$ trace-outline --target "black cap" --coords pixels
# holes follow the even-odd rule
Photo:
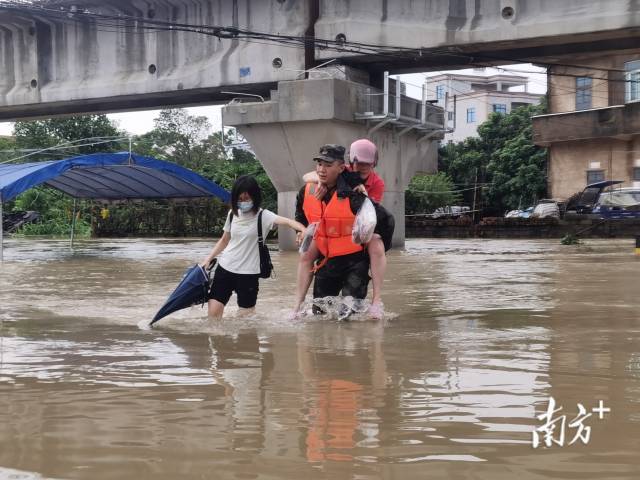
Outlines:
[[[314,157],[314,161],[320,160],[330,162],[339,161],[344,162],[345,148],[342,146],[335,144],[328,144],[321,147],[318,155]]]

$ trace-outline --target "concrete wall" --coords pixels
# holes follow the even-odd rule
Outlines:
[[[548,74],[549,102],[549,111],[555,113],[576,111],[576,76],[592,77],[592,108],[601,108],[613,105],[619,105],[624,103],[624,70],[626,62],[640,59],[640,49],[630,50],[608,52],[605,56],[601,53],[584,56],[570,57],[559,59],[558,63],[568,63],[582,65],[590,68],[580,68],[561,66],[550,67]]]
[[[605,180],[623,180],[624,182],[621,186],[626,187],[635,186],[632,178],[634,166],[640,156],[635,149],[640,143],[640,135],[629,141],[610,139],[604,141],[595,139],[576,142],[565,142],[553,144],[550,148],[549,179],[551,198],[565,199],[577,192],[581,191],[587,185],[587,170],[604,170]]]

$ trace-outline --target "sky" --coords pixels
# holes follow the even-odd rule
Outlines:
[[[407,83],[407,94],[420,99],[422,85],[428,77],[449,72],[461,74],[483,75],[506,74],[520,75],[529,77],[528,90],[533,93],[546,93],[546,75],[543,68],[527,64],[501,66],[497,68],[488,68],[481,70],[471,69],[409,74],[400,76],[401,80]],[[159,110],[142,111],[108,114],[108,118],[115,120],[120,128],[133,135],[143,134],[153,129],[153,120],[158,116]],[[209,106],[191,107],[185,108],[190,114],[196,116],[207,116],[215,132],[221,129],[221,106],[217,106]],[[0,123],[0,135],[12,135],[13,123]]]

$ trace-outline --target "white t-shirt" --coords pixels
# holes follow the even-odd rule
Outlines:
[[[239,216],[233,216],[233,214],[228,214],[223,230],[231,233],[230,241],[223,251],[218,256],[218,262],[221,267],[230,272],[241,274],[256,274],[260,273],[260,267],[258,243],[258,230],[257,225],[258,215],[251,212],[245,214],[239,211]],[[274,221],[278,215],[268,210],[262,209],[262,224],[263,238],[266,238],[267,234],[274,226]],[[234,217],[230,223],[230,216]]]

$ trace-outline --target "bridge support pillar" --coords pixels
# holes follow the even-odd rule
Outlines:
[[[437,137],[423,139],[424,133],[411,132],[399,134],[401,130],[392,126],[381,128],[369,135],[372,125],[354,119],[356,113],[366,111],[366,102],[369,89],[366,85],[330,78],[280,82],[277,92],[272,92],[272,100],[258,103],[232,103],[226,106],[223,112],[225,125],[236,127],[249,143],[278,191],[278,213],[293,218],[295,210],[296,196],[302,185],[302,175],[316,168],[313,159],[322,145],[329,143],[342,144],[348,149],[351,142],[359,138],[370,138],[378,147],[380,160],[376,170],[385,181],[386,189],[383,204],[395,217],[396,227],[393,242],[396,247],[404,247],[405,231],[404,192],[413,175],[418,172],[435,172],[437,167]],[[294,235],[287,227],[279,231],[280,247],[284,250],[296,249]]]

